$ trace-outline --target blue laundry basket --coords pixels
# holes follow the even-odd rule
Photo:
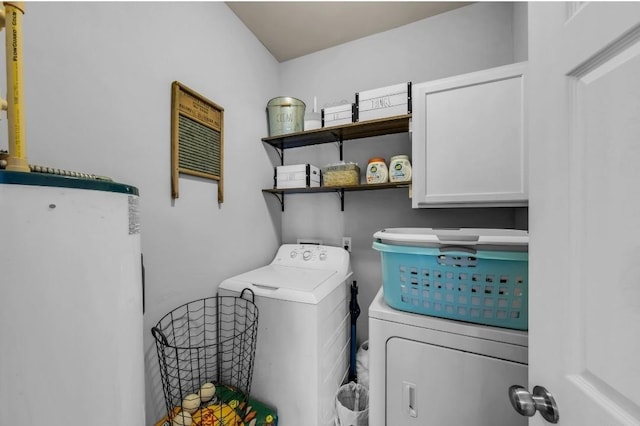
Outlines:
[[[373,248],[381,252],[383,294],[385,302],[394,309],[438,317],[512,329],[528,330],[528,236],[525,231],[464,229],[456,230],[434,230],[430,228],[396,228],[377,232],[374,236]]]

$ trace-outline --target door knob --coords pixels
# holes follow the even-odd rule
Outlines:
[[[531,417],[539,410],[544,419],[553,424],[558,423],[559,419],[559,413],[557,405],[552,395],[548,390],[541,386],[535,386],[533,390],[533,395],[528,392],[524,387],[518,385],[514,385],[509,388],[509,395],[510,401],[514,409],[521,415]]]

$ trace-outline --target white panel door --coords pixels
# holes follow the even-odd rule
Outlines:
[[[559,424],[570,426],[640,425],[640,237],[640,46],[640,2],[608,3],[584,3],[533,2],[529,5],[530,157],[530,325],[529,329],[530,361],[529,386],[542,385],[553,394],[559,409]],[[530,425],[548,424],[537,414],[530,419]]]

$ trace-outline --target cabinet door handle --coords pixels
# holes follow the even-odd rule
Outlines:
[[[417,417],[416,398],[416,385],[409,382],[403,381],[403,405],[406,409],[406,411],[410,417]]]

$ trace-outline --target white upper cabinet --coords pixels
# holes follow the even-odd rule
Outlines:
[[[413,85],[412,143],[413,183],[413,199],[412,204],[413,208],[459,206],[526,206],[528,198],[528,186],[525,96],[525,82],[526,62],[510,65],[439,80]]]

